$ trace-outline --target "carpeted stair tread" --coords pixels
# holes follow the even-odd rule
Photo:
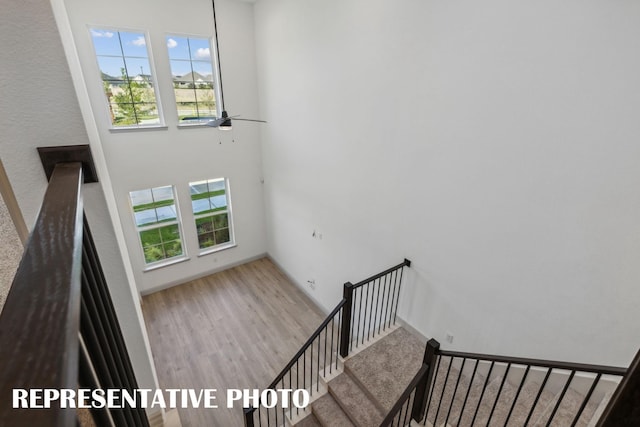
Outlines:
[[[343,373],[328,383],[330,392],[338,403],[356,426],[363,427],[377,426],[383,421],[384,417],[373,402],[367,396],[357,383],[352,378],[349,374]]]
[[[316,418],[313,413],[311,413],[299,422],[295,424],[295,427],[322,427],[322,426]]]
[[[563,398],[561,405],[555,414],[550,425],[554,427],[570,426],[572,423],[583,401],[583,395],[571,389],[569,389]],[[593,402],[588,402],[575,425],[578,427],[587,427],[596,412],[598,405]],[[547,408],[545,420],[548,420],[553,410],[553,405]]]
[[[345,362],[345,366],[359,384],[385,413],[391,409],[406,387],[421,367],[425,344],[404,329],[399,328],[387,336]]]
[[[492,375],[491,379],[486,382],[484,376],[476,371],[475,376],[470,373],[460,375],[459,365],[449,368],[449,359],[443,358],[440,362],[437,374],[434,380],[434,389],[426,418],[431,425],[440,426],[448,425],[452,427],[459,426],[476,425],[502,426],[517,427],[522,426],[531,411],[531,406],[540,389],[540,384],[531,380],[526,380],[519,394],[517,386],[512,385],[509,381],[502,381],[503,375]],[[557,401],[555,394],[545,389],[542,392],[530,419],[530,425],[540,425],[541,421],[549,418],[548,407]],[[495,404],[498,391],[500,397]],[[547,412],[547,417],[542,417]]]
[[[349,418],[334,399],[330,393],[329,392],[311,404],[312,408],[312,413],[320,424],[325,427],[355,427]]]

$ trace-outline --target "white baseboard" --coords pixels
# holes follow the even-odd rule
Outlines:
[[[174,281],[153,287],[140,291],[140,295],[144,296],[170,288],[179,285],[195,280],[229,269],[251,262],[267,257],[268,257],[268,253],[262,253],[257,255],[239,260],[214,269],[194,275],[186,277],[176,281]]]

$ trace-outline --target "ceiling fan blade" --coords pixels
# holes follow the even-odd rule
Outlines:
[[[255,119],[236,118],[234,118],[234,119],[234,120],[249,121],[254,122],[267,123],[267,121]]]

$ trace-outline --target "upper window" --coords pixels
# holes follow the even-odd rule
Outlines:
[[[166,39],[168,49],[179,124],[198,124],[212,119],[217,116],[216,107],[216,79],[214,75],[210,43],[210,39],[170,35]]]
[[[234,244],[227,179],[223,178],[189,183],[192,203],[192,207],[196,225],[199,245],[202,253],[229,246]]]
[[[91,33],[103,84],[103,88],[107,99],[111,121],[113,127],[138,127],[161,124],[161,120],[147,46],[147,41],[144,33],[90,28]]]
[[[174,190],[172,186],[165,186],[129,192],[136,226],[138,231],[146,265],[158,263],[166,259],[182,256],[184,254],[181,236],[179,218],[175,200]]]

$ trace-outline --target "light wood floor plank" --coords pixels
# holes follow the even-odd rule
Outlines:
[[[226,389],[231,388],[262,388],[268,385],[322,321],[324,316],[320,309],[302,292],[267,258],[259,260],[143,297],[143,310],[161,388],[217,388],[218,409],[178,409],[183,427],[219,426],[224,427],[243,426],[242,410],[239,406],[233,409],[226,409]]]

